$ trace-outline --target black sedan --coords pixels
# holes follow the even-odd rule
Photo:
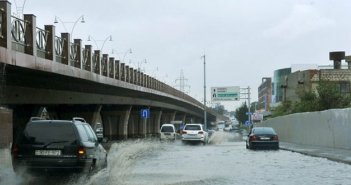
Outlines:
[[[279,140],[278,136],[273,128],[269,127],[253,127],[246,140],[246,148],[249,149],[267,148],[276,149],[276,150],[279,149]]]

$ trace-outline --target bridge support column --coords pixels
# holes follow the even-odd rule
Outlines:
[[[94,129],[96,124],[99,123],[103,124],[101,113],[102,105],[98,105],[95,107],[95,111],[93,113],[91,121],[90,120],[86,121],[91,124],[92,128]]]
[[[4,148],[9,147],[13,140],[13,119],[12,121],[13,116],[13,112],[11,109],[1,108],[0,106],[0,148]]]
[[[193,117],[191,116],[186,116],[185,119],[185,123],[193,123]]]
[[[186,114],[184,113],[180,113],[180,112],[176,114],[175,121],[182,121],[184,123],[186,118]]]
[[[124,107],[119,107],[115,110],[111,109],[107,110],[102,110],[102,114],[104,123],[104,132],[105,136],[109,138],[110,140],[119,139],[126,139],[128,138],[130,114],[132,106],[122,106]]]
[[[166,123],[170,123],[170,122],[175,120],[176,112],[177,111],[172,111],[174,112],[163,112],[161,119],[161,123],[163,124]]]
[[[119,127],[118,138],[123,139],[127,139],[128,135],[128,124],[130,116],[130,114],[132,106],[128,106],[123,113],[121,119],[120,118],[121,124],[120,122]]]
[[[158,136],[160,129],[161,123],[162,111],[160,110],[158,111],[153,111],[152,116],[151,115],[152,120],[150,120],[151,122],[150,124],[152,125],[152,129],[151,134],[155,136]]]
[[[132,137],[139,137],[143,138],[146,137],[148,126],[147,128],[148,123],[148,119],[145,119],[141,117],[139,109],[136,109],[132,111],[131,114],[129,121],[129,126],[128,130],[132,131],[133,132],[127,134]]]
[[[145,118],[141,118],[139,121],[139,131],[138,136],[142,138],[145,138],[147,133],[147,123],[148,121],[146,120],[149,120]]]

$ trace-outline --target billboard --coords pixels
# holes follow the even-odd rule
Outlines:
[[[230,87],[211,87],[211,101],[239,101],[240,99],[240,87],[238,86],[232,86]]]

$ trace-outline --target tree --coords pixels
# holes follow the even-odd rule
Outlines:
[[[324,110],[336,108],[344,108],[349,106],[350,104],[350,96],[344,95],[337,89],[337,84],[327,81],[321,81],[318,87],[317,86],[318,96],[318,100],[319,110]]]
[[[292,113],[292,103],[289,101],[284,101],[286,102],[282,102],[282,104],[276,107],[272,112],[272,117],[274,117],[286,115]]]
[[[318,99],[317,95],[313,92],[309,91],[303,91],[303,92],[299,94],[300,101],[295,103],[293,106],[293,110],[292,111],[293,113],[300,112],[307,112],[318,111],[319,109],[318,103]]]
[[[248,112],[248,108],[246,103],[247,102],[243,103],[240,107],[236,109],[235,114],[236,115],[234,115],[236,119],[237,119],[239,123],[244,123],[248,118],[249,117],[245,114]]]
[[[226,111],[223,105],[219,104],[217,104],[213,110],[217,112],[218,114],[223,115],[225,112],[226,114]]]

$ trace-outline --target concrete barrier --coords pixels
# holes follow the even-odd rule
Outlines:
[[[351,149],[351,108],[346,109],[333,109],[324,111],[316,112],[298,113],[279,117],[270,119],[263,122],[262,126],[269,126],[274,128],[278,134],[281,141],[299,144],[308,145],[329,147],[345,149]],[[262,124],[260,124],[255,126],[258,126]]]

